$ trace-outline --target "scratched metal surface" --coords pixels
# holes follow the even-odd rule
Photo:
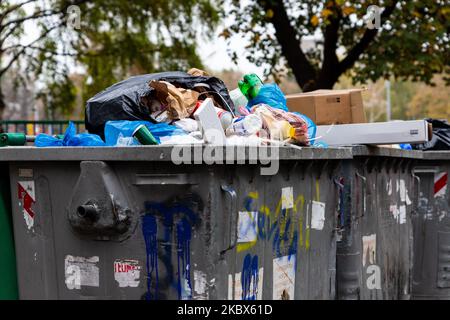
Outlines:
[[[279,174],[272,176],[260,176],[260,165],[177,165],[165,162],[81,161],[54,162],[48,161],[10,162],[10,168],[15,238],[21,299],[272,299],[335,299],[335,241],[334,237],[336,194],[332,179],[339,164],[338,160],[316,160],[311,167],[312,161],[281,161]],[[325,202],[324,223],[320,230],[311,228],[311,201]],[[96,202],[100,217],[93,222],[76,214],[79,205]],[[249,212],[257,213],[255,234],[241,229]],[[29,229],[24,215],[31,209],[34,214],[33,224]],[[292,199],[284,200],[282,188],[292,188]],[[124,275],[123,268],[134,268],[134,272]],[[281,272],[274,272],[275,261]]]
[[[450,189],[448,185],[448,176],[450,172],[450,158],[437,157],[437,153],[427,153],[426,160],[418,162],[414,169],[416,180],[420,186],[420,194],[417,208],[413,214],[414,237],[414,252],[412,299],[450,299]]]
[[[412,250],[418,251],[416,241],[413,248],[411,221],[417,201],[417,187],[425,188],[424,181],[419,185],[411,173],[417,163],[442,166],[442,161],[433,162],[429,159],[445,159],[446,152],[431,156],[399,150],[380,150],[368,154],[361,148],[283,150],[280,154],[280,170],[276,176],[260,176],[260,165],[175,165],[169,162],[171,147],[138,147],[120,149],[74,148],[59,149],[7,148],[0,150],[0,160],[10,161],[11,187],[20,294],[24,299],[236,299],[273,298],[318,299],[407,299],[411,293]],[[426,295],[444,292],[448,268],[448,228],[439,225],[439,245],[428,244],[421,251],[432,254],[428,246],[440,247],[439,278],[438,289],[424,286],[426,278],[416,289]],[[75,214],[78,206],[93,200],[101,201],[101,219],[90,225],[79,220]],[[19,183],[34,181],[34,199],[28,198],[28,208],[35,212],[33,228],[28,229],[24,209],[27,192],[19,192]],[[239,226],[246,215],[258,222],[255,233],[241,231]],[[380,269],[380,288],[373,288],[372,274],[374,265]],[[320,216],[323,207],[324,224],[313,227],[312,219]],[[292,188],[292,203],[283,197],[285,188]],[[77,262],[79,258],[87,259],[97,257],[84,265]],[[135,268],[134,273],[122,275],[124,268]],[[430,274],[428,269],[419,272],[415,261],[414,273]],[[411,204],[400,193],[407,191]],[[448,206],[448,194],[440,204]],[[425,260],[438,259],[436,253]],[[281,278],[275,268],[287,276]]]
[[[341,175],[341,195],[339,225],[341,236],[337,244],[337,291],[338,299],[409,299],[411,292],[410,272],[412,260],[412,251],[411,244],[412,238],[411,215],[413,208],[413,191],[414,187],[410,169],[415,160],[397,161],[393,158],[371,156],[358,158],[343,165]]]

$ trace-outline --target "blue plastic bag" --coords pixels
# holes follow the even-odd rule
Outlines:
[[[105,144],[101,138],[97,135],[93,134],[85,133],[76,134],[76,130],[75,126],[73,122],[69,122],[69,125],[65,132],[63,139],[59,139],[55,137],[45,134],[40,134],[36,137],[35,144],[36,147],[51,147],[74,146],[105,146]]]
[[[262,104],[266,104],[271,107],[280,109],[285,111],[289,111],[286,104],[286,99],[284,94],[278,86],[277,84],[274,83],[270,84],[264,84],[260,89],[258,95],[254,98],[248,101],[246,108],[250,111],[254,105]]]
[[[404,150],[412,150],[412,148],[411,144],[399,144],[400,148]]]
[[[164,123],[158,123],[154,124],[147,121],[135,121],[119,120],[117,121],[107,121],[105,125],[105,137],[106,145],[111,146],[117,146],[119,137],[126,137],[124,138],[132,137],[133,133],[137,127],[143,124],[147,127],[158,142],[161,143],[160,138],[165,136],[182,135],[187,135],[183,130],[178,128],[175,126]],[[130,145],[141,145],[136,139],[132,139]]]

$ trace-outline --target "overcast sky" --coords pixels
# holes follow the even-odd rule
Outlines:
[[[259,68],[247,61],[244,57],[244,48],[246,44],[242,38],[237,36],[233,37],[230,46],[230,48],[238,53],[239,60],[237,65],[233,63],[227,52],[227,43],[223,38],[218,36],[222,29],[220,26],[216,32],[216,36],[209,40],[203,39],[197,41],[198,44],[197,51],[206,67],[212,70],[220,71],[224,69],[231,69],[238,70],[244,73],[258,73],[262,76],[263,68]],[[25,24],[26,36],[22,38],[22,43],[24,44],[32,42],[38,35],[38,29],[33,21],[27,21]],[[27,11],[32,11],[32,6],[26,7]]]

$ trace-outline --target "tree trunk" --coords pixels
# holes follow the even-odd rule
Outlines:
[[[6,108],[5,98],[3,94],[1,83],[1,77],[0,79],[0,121],[3,120],[3,115],[4,111]],[[0,133],[2,133],[4,132],[3,127],[4,126],[0,125]]]
[[[3,115],[4,111],[6,108],[6,104],[4,95],[2,90],[1,79],[0,80],[0,120],[3,120]]]

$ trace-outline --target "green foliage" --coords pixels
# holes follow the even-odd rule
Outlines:
[[[74,104],[76,97],[77,93],[77,89],[71,80],[68,76],[63,76],[62,78],[48,84],[46,90],[51,94],[45,94],[45,92],[41,92],[40,94],[47,108],[47,119],[58,119],[64,117],[70,116],[73,112],[74,108]]]
[[[26,0],[16,1],[2,0],[0,6],[0,38],[7,36],[7,41],[0,43],[0,78],[4,75],[3,69],[12,68],[25,69],[27,75],[39,76],[47,85],[40,96],[46,95],[49,104],[56,108],[59,102],[63,114],[72,108],[76,98],[67,72],[75,66],[83,69],[86,74],[82,94],[85,100],[112,84],[129,76],[137,74],[171,70],[185,70],[191,67],[203,67],[196,50],[197,35],[211,36],[219,18],[218,11],[211,0],[90,0]],[[23,35],[23,22],[20,18],[36,22],[40,36],[30,45],[23,46],[20,42]],[[80,7],[80,28],[73,28],[68,22],[67,10],[72,3]],[[14,34],[8,34],[8,29],[5,24],[16,21]],[[29,4],[15,8],[17,2]],[[31,12],[23,10],[26,6],[34,8]],[[3,50],[12,44],[18,48]],[[3,20],[1,14],[10,11]],[[9,60],[14,62],[9,66]]]
[[[306,0],[302,1],[290,0],[251,0],[244,6],[239,0],[220,0],[224,8],[222,13],[224,17],[233,17],[231,24],[226,27],[221,36],[232,42],[233,36],[243,36],[248,43],[246,58],[257,65],[266,67],[266,76],[272,74],[276,79],[288,69],[293,72],[301,86],[305,88],[310,81],[314,82],[311,88],[323,86],[330,87],[344,74],[350,75],[354,83],[364,83],[391,76],[404,80],[421,81],[431,85],[434,74],[450,73],[450,41],[448,32],[450,28],[450,7],[447,0],[378,0],[374,1],[362,0]],[[364,18],[370,5],[378,5],[382,10],[381,30],[368,30]],[[300,40],[316,38],[316,43],[308,48],[300,49]],[[295,35],[294,40],[283,44],[280,40],[285,39],[288,32]],[[301,77],[310,70],[313,70],[306,80]],[[307,58],[307,62],[297,63],[303,55]],[[288,19],[275,19],[285,14]],[[283,27],[282,22],[287,20],[289,25]],[[237,59],[236,54],[232,53],[232,58]]]

